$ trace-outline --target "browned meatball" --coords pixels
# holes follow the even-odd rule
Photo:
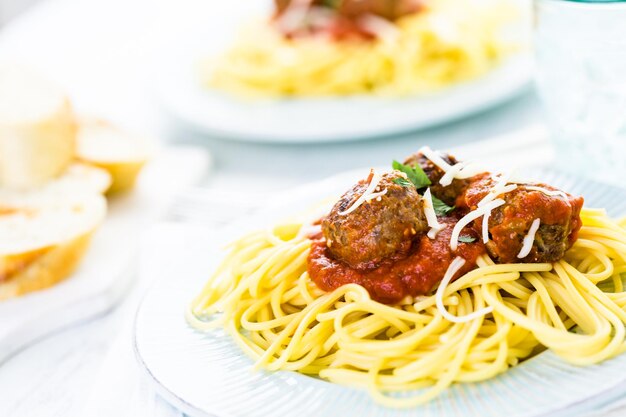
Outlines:
[[[557,195],[548,195],[541,191],[526,188],[526,186],[537,186],[550,191],[560,191],[546,184],[518,184],[517,188],[498,197],[505,200],[505,204],[492,210],[488,225],[489,239],[486,247],[489,254],[497,263],[529,262],[527,263],[554,262],[562,258],[575,241],[582,222],[579,214],[583,204],[583,197],[575,197],[565,193]],[[469,208],[475,210],[479,202],[495,184],[496,180],[489,176],[472,183],[463,197]],[[540,218],[540,225],[535,235],[532,249],[528,255],[521,258],[517,257],[523,246],[523,238],[528,235],[533,221]],[[474,221],[474,229],[482,234],[482,217]]]
[[[333,0],[312,0],[311,4],[317,6],[325,6],[336,10],[340,16],[352,19],[369,14],[379,16],[389,20],[395,20],[405,15],[415,13],[423,9],[423,3],[419,0]],[[296,0],[275,0],[276,9],[278,14],[283,12]]]
[[[445,203],[450,206],[454,206],[458,197],[461,196],[473,179],[468,179],[464,180],[454,179],[450,185],[446,186],[442,186],[439,181],[443,176],[446,173],[420,152],[419,152],[408,157],[403,163],[412,167],[420,166],[431,182],[430,190],[433,195]],[[444,161],[451,165],[459,163],[454,156],[442,152],[440,155]]]
[[[380,192],[387,190],[385,194],[362,204],[355,210],[347,214],[343,213],[351,207],[363,194],[372,180],[372,175],[356,184],[335,204],[330,213],[322,222],[322,229],[329,251],[337,259],[356,269],[367,269],[377,267],[383,259],[403,256],[410,248],[414,237],[428,228],[423,209],[422,198],[413,187],[406,187],[395,183],[394,179],[400,178],[405,179],[404,174],[397,171],[383,174],[376,190]]]
[[[338,2],[338,11],[344,16],[353,18],[369,14],[376,15],[389,20],[395,20],[405,15],[415,13],[419,11],[423,8],[422,2],[418,0],[343,0]]]
[[[286,27],[282,25],[278,26],[279,30],[288,38],[296,38],[312,36],[322,34],[338,41],[347,40],[370,40],[377,37],[377,33],[367,23],[366,17],[374,16],[393,21],[405,15],[419,12],[423,7],[420,1],[416,0],[314,0],[309,4],[317,9],[322,8],[331,12],[318,15],[311,14],[311,18],[303,19],[292,28],[291,24]],[[290,6],[296,4],[294,0],[275,0],[276,10],[274,18],[278,19],[286,13]]]

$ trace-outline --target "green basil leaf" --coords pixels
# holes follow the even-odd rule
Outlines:
[[[413,167],[406,165],[394,160],[392,164],[393,169],[400,171],[406,174],[408,178],[414,185],[418,190],[426,187],[432,184],[428,177],[419,165]]]
[[[334,9],[338,9],[341,4],[342,0],[323,0],[323,5],[330,8]]]
[[[431,196],[433,204],[433,208],[437,216],[443,216],[449,213],[455,209],[455,207],[453,206],[449,206],[439,199],[434,196]]]
[[[397,184],[403,186],[403,187],[412,188],[414,187],[414,184],[410,181],[409,180],[404,178],[398,177],[399,178],[394,178],[392,181]]]
[[[463,236],[459,236],[458,241],[462,243],[472,243],[476,241],[476,238],[475,238],[471,236],[465,236],[461,235]]]

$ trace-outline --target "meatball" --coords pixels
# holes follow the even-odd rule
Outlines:
[[[457,204],[457,197],[461,196],[473,179],[463,179],[465,180],[454,179],[450,185],[444,186],[438,183],[445,173],[445,172],[420,152],[419,152],[408,157],[403,164],[413,167],[420,166],[431,182],[430,188],[433,195],[451,207]],[[444,161],[451,165],[459,163],[454,156],[442,152],[440,155]]]
[[[580,213],[583,203],[583,197],[574,197],[546,184],[518,184],[517,188],[498,197],[505,200],[505,204],[492,210],[488,224],[489,240],[486,246],[487,251],[496,263],[506,263],[525,262],[529,263],[554,262],[562,258],[575,241],[582,223]],[[475,210],[479,202],[498,181],[492,177],[484,177],[471,184],[463,197],[465,202],[470,209]],[[528,234],[533,221],[540,218],[540,225],[535,235],[532,248],[527,256],[517,258],[523,246],[523,240]],[[482,217],[475,221],[473,227],[478,233],[482,233]],[[550,195],[534,188],[535,186],[548,191]]]
[[[390,20],[395,20],[403,16],[417,12],[423,9],[422,1],[418,0],[344,0],[335,2],[326,0],[314,0],[310,3],[315,6],[326,6],[337,10],[339,15],[350,19],[354,19],[368,14],[378,16]],[[278,14],[282,13],[291,5],[296,1],[294,0],[275,0],[275,6]]]
[[[335,258],[356,269],[369,269],[377,267],[384,259],[404,256],[409,250],[414,237],[428,229],[423,209],[422,198],[413,187],[408,187],[395,183],[396,178],[406,179],[405,174],[398,171],[382,174],[375,192],[384,194],[363,203],[353,211],[346,213],[363,194],[374,179],[371,173],[367,180],[362,180],[345,193],[322,222],[322,229],[328,249]]]
[[[340,2],[338,11],[344,16],[353,18],[369,14],[378,16],[392,21],[406,15],[418,12],[423,8],[421,1],[417,0],[344,0]]]

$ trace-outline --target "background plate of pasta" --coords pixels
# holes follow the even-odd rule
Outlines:
[[[626,195],[622,189],[538,168],[523,174],[495,173],[426,147],[389,167],[351,172],[301,187],[276,201],[268,210],[210,236],[197,228],[163,236],[167,260],[153,268],[161,278],[141,304],[135,323],[135,346],[139,363],[161,394],[192,416],[265,416],[276,415],[409,416],[575,416],[623,393],[626,380],[626,297],[621,280],[626,269],[626,232],[622,218],[626,213]]]
[[[155,64],[153,87],[164,106],[179,118],[207,132],[248,140],[286,142],[353,140],[390,134],[430,126],[481,111],[509,99],[527,87],[532,67],[527,51],[528,4],[522,0],[351,0],[333,1],[311,0],[257,0],[248,2],[207,2],[207,10],[198,12],[200,23],[190,24],[184,35],[161,48]]]

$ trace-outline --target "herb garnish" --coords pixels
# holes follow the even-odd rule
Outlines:
[[[456,208],[453,206],[449,206],[445,203],[439,199],[434,196],[431,196],[432,201],[433,205],[433,208],[437,216],[443,216],[454,210]]]
[[[343,0],[323,0],[323,5],[330,8],[334,9],[338,9],[340,6]]]
[[[393,169],[400,171],[406,174],[408,178],[418,190],[426,187],[431,184],[431,182],[428,177],[423,170],[419,165],[413,167],[406,165],[394,160],[392,164]]]
[[[404,187],[409,188],[415,187],[413,183],[407,179],[401,177],[397,177],[392,180],[394,183],[400,185]]]
[[[393,182],[404,187],[410,187],[414,186],[417,190],[423,189],[431,185],[431,182],[426,174],[419,165],[412,166],[406,165],[394,160],[392,164],[393,169],[400,171],[406,174],[408,179],[400,177],[393,179]],[[433,208],[437,216],[443,216],[449,213],[456,208],[453,206],[449,206],[439,199],[432,195]]]
[[[476,239],[476,238],[471,236],[463,235],[465,236],[461,235],[463,236],[459,236],[458,241],[464,243],[471,243],[477,240]]]

